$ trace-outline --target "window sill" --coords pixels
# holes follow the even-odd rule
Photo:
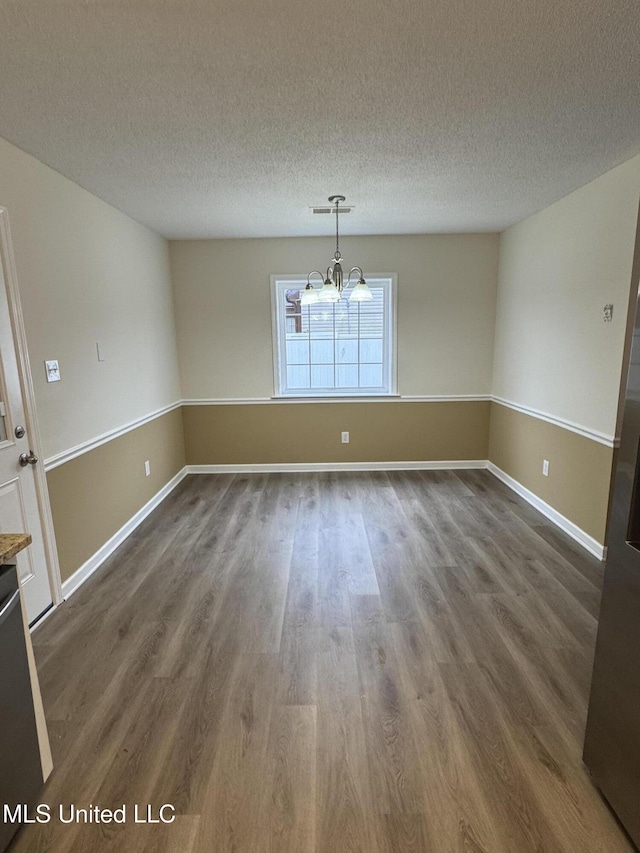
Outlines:
[[[270,398],[275,401],[315,402],[363,402],[375,400],[381,400],[400,399],[400,394],[376,393],[371,394],[351,395],[317,394],[313,395],[307,394],[293,395],[289,394],[283,395],[274,395]]]

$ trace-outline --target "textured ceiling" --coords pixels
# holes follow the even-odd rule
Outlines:
[[[357,208],[340,222],[343,233],[365,234],[500,230],[545,206],[640,150],[640,17],[637,0],[166,0],[0,0],[0,135],[125,212],[171,238],[246,237],[331,234],[334,220],[307,210],[340,192]]]

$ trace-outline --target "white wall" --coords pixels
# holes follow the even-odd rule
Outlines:
[[[341,246],[346,269],[358,263],[366,273],[398,272],[398,388],[400,395],[489,395],[491,385],[498,247],[498,236],[494,234],[420,236],[342,237]],[[186,399],[268,397],[273,394],[271,319],[269,275],[273,273],[305,274],[312,269],[326,270],[335,248],[333,238],[304,238],[179,241],[170,243],[182,392]]]
[[[610,436],[614,435],[640,191],[640,157],[639,155],[501,234],[496,324],[493,393],[500,398],[564,419]],[[614,303],[613,322],[603,323],[603,305]]]
[[[8,209],[44,451],[47,457],[93,438],[180,399],[168,249],[164,239],[8,143],[0,139],[0,205]],[[49,384],[45,381],[44,359],[59,359],[62,382]],[[108,360],[98,363],[96,352],[96,341],[104,345]]]

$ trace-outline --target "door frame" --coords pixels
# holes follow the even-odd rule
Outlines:
[[[30,446],[41,461],[34,468],[34,476],[38,505],[42,523],[47,571],[54,605],[37,621],[35,628],[64,600],[61,585],[60,570],[46,476],[32,377],[29,360],[26,335],[18,285],[18,281],[7,208],[0,206],[0,259],[4,275],[21,391],[25,413],[26,426],[30,441]]]

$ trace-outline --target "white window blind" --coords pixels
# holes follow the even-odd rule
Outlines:
[[[394,276],[366,278],[374,299],[367,302],[349,302],[347,290],[339,302],[300,305],[300,295],[306,285],[306,277],[272,276],[272,292],[274,323],[274,365],[276,394],[283,396],[342,396],[391,394],[395,392],[394,383],[395,355]]]

